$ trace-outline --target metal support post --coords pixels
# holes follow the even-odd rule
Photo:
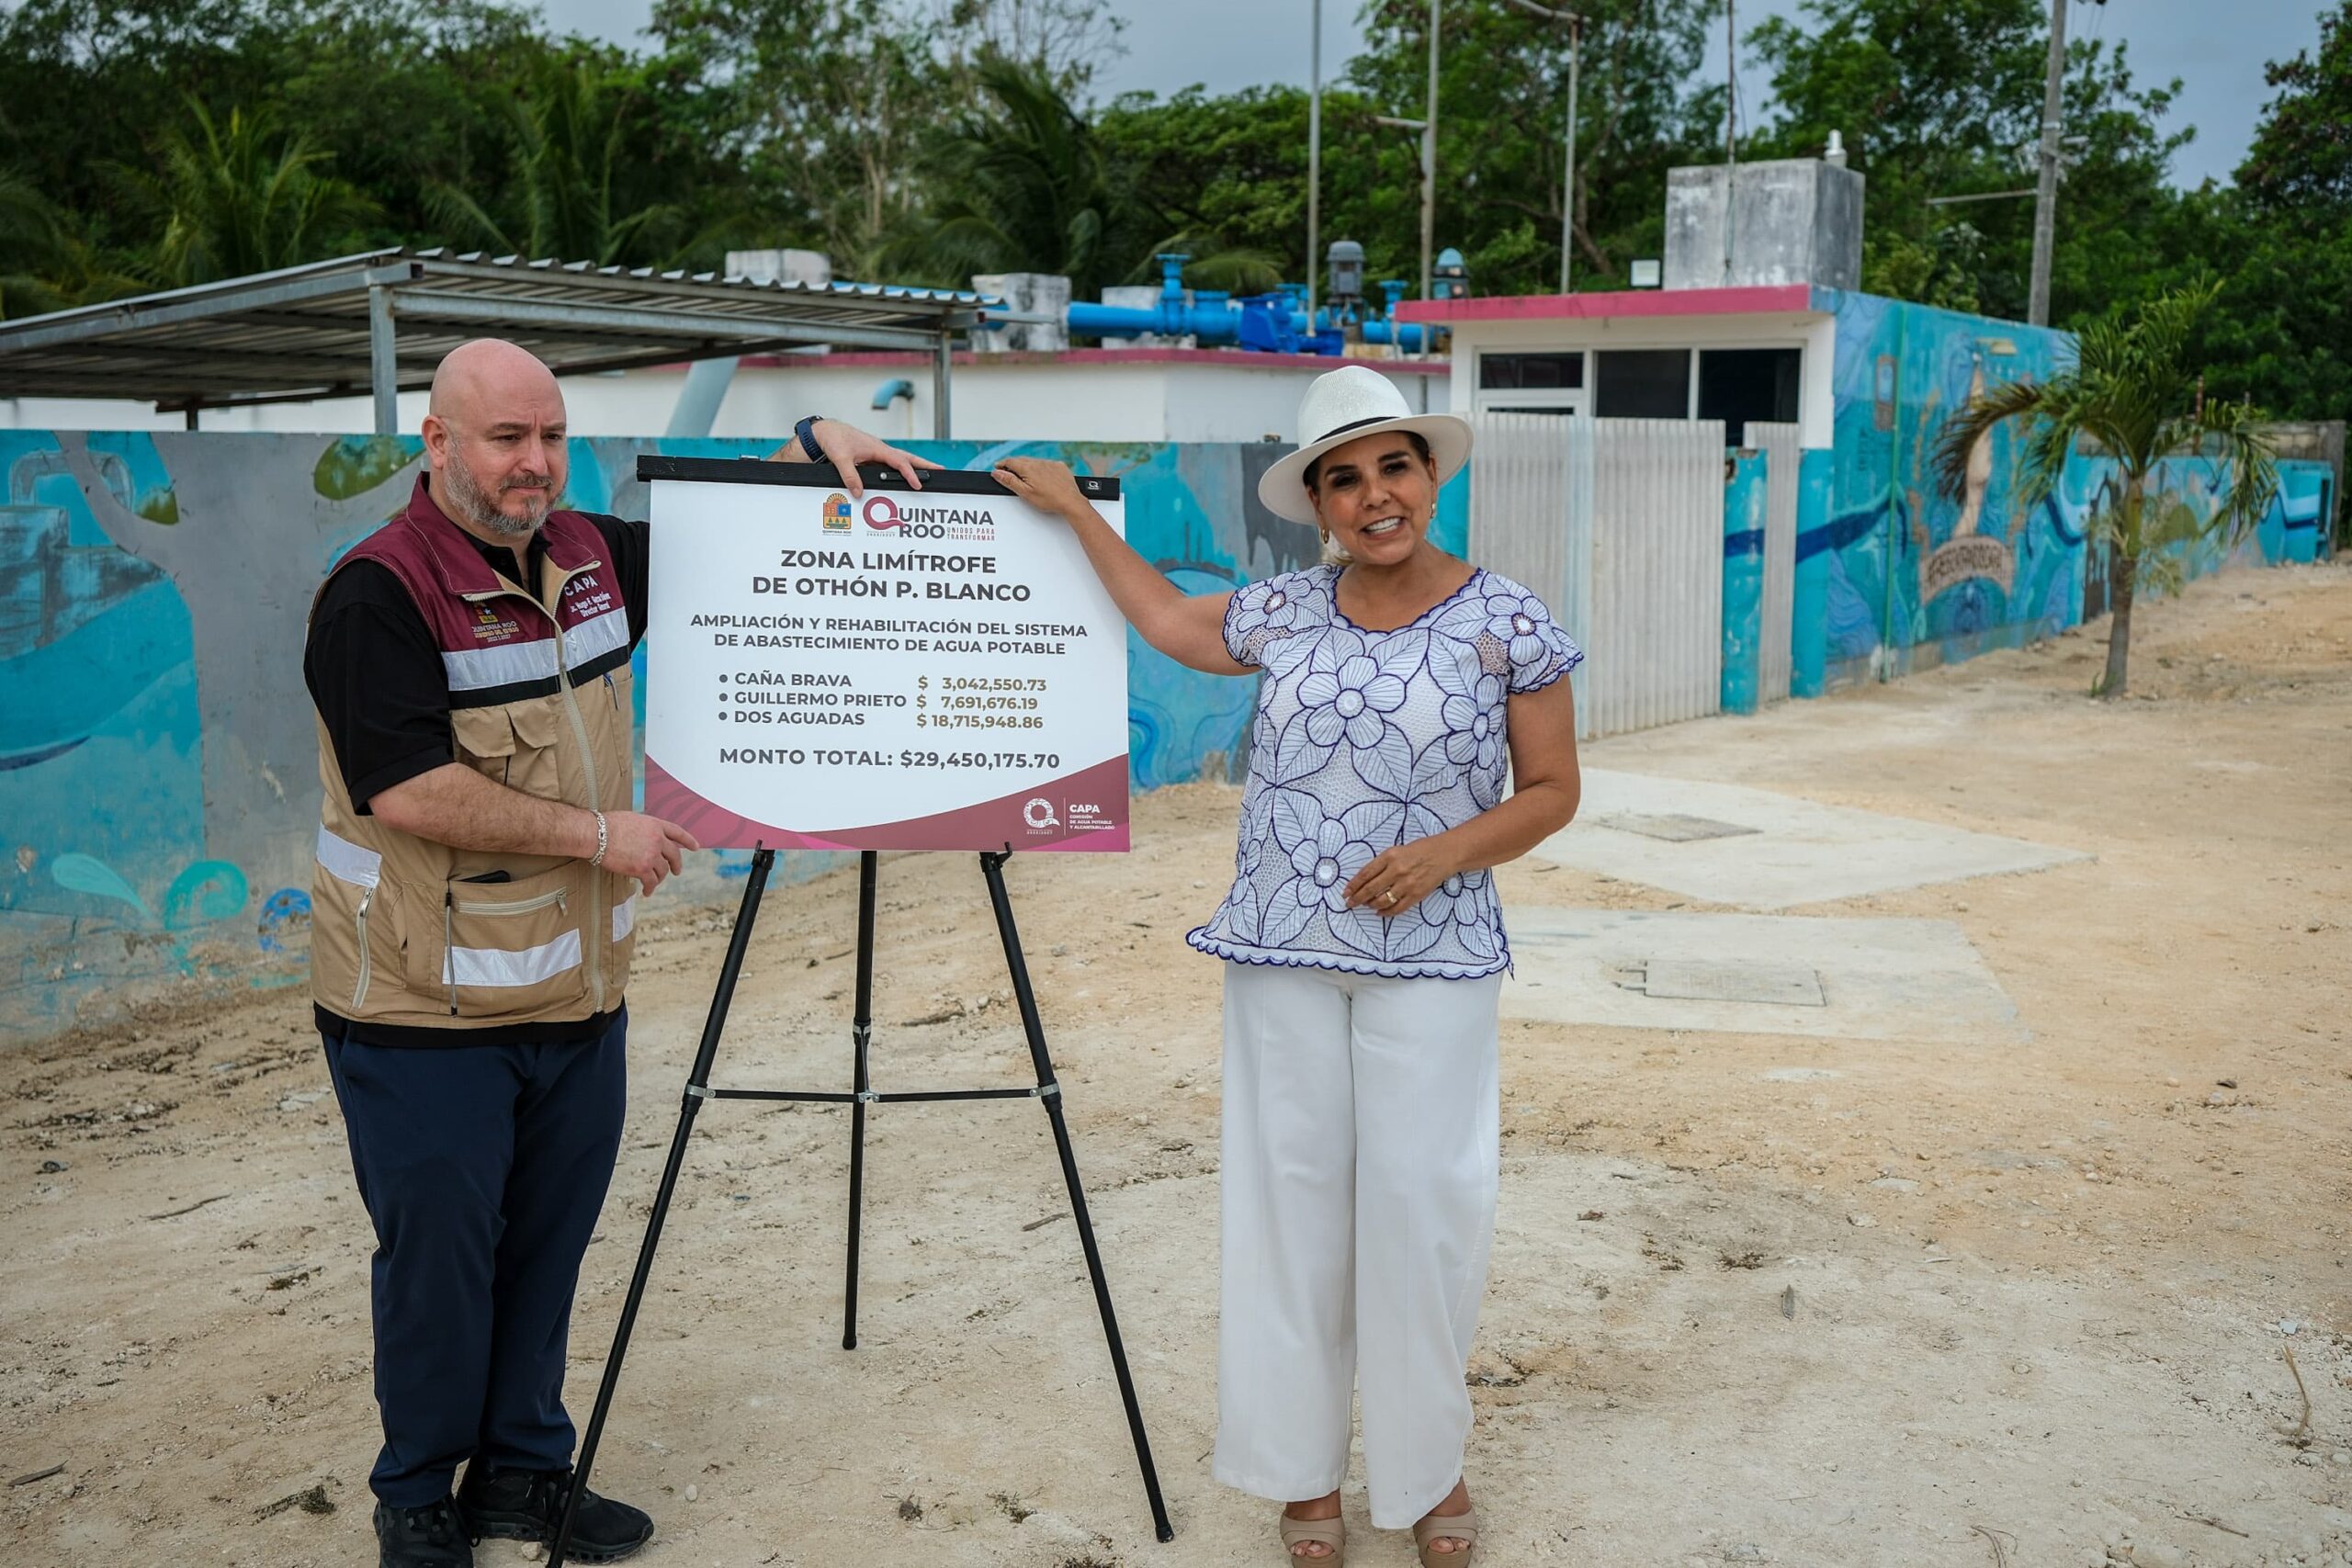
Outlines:
[[[869,850],[860,853],[856,966],[853,1026],[854,1059],[851,1152],[845,1294],[842,1347],[845,1350],[856,1348],[857,1292],[860,1270],[863,1163],[867,1098],[870,1092],[869,1045],[871,1032],[875,920],[878,852]]]
[[[1427,101],[1423,126],[1419,299],[1425,302],[1431,299],[1436,148],[1440,68],[1441,0],[1430,0]],[[1432,328],[1423,332],[1422,351],[1425,355],[1435,333]]]
[[[375,434],[380,437],[398,434],[398,367],[396,355],[397,330],[390,288],[375,283],[368,289],[369,353]]]
[[[1306,310],[1309,333],[1315,331],[1319,269],[1322,265],[1319,250],[1319,182],[1321,150],[1320,119],[1321,78],[1320,72],[1321,0],[1312,0],[1311,12],[1309,141],[1309,176],[1306,258]]]
[[[943,440],[951,439],[951,389],[953,349],[953,337],[948,331],[943,330],[937,339],[934,363],[933,394],[933,439]]]
[[[1039,1095],[1048,1115],[1076,1224],[1159,1540],[1170,1542],[1174,1532],[1167,1513],[1075,1158],[1062,1103],[1002,874],[1001,865],[1012,857],[1009,852],[982,852],[979,857],[1023,1028],[1039,1081]]]
[[[585,1493],[662,1234],[677,1185],[694,1122],[707,1094],[708,1078],[775,855],[773,849],[756,850],[736,921],[728,945],[696,1055],[689,1074],[678,1122],[589,1422],[583,1437],[561,1519],[549,1551],[548,1568],[562,1568],[580,1497]]]
[[[1576,204],[1577,126],[1581,36],[1583,18],[1579,14],[1571,19],[1571,42],[1566,156],[1566,162],[1565,209],[1563,222],[1562,294],[1572,293],[1572,264]]]
[[[1162,1495],[1077,1168],[1061,1100],[1001,870],[1011,850],[979,856],[1035,1073],[1035,1087],[875,1092],[870,1086],[870,1045],[878,853],[861,852],[856,990],[854,1022],[854,1087],[848,1092],[717,1089],[708,1080],[775,852],[757,851],[684,1093],[678,1122],[554,1540],[548,1568],[563,1568],[579,1500],[585,1493],[678,1180],[694,1121],[706,1100],[848,1104],[852,1109],[851,1188],[843,1347],[854,1348],[865,1111],[869,1104],[958,1102],[1035,1098],[1043,1102],[1048,1117],[1159,1540],[1170,1541],[1174,1534]]]
[[[1547,20],[1570,26],[1570,53],[1565,141],[1564,193],[1563,197],[1561,294],[1572,292],[1572,254],[1574,237],[1577,143],[1581,35],[1584,19],[1582,14],[1541,4],[1536,0],[1509,0],[1517,8]]]

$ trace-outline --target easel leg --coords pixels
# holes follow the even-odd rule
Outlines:
[[[854,1016],[854,1093],[862,1097],[870,1090],[869,1064],[875,923],[878,852],[865,850],[860,853],[855,990]],[[843,1349],[855,1349],[862,1216],[862,1177],[866,1101],[862,1098],[853,1101],[843,1338]]]
[[[561,1568],[570,1541],[579,1499],[586,1489],[655,1255],[678,1180],[692,1126],[706,1096],[709,1076],[775,852],[763,848],[755,852],[736,923],[729,942],[696,1055],[689,1074],[678,1122],[592,1414],[575,1464],[573,1482],[548,1561],[548,1568]]]
[[[1001,872],[1008,852],[983,852],[979,857],[1021,1017],[1038,1079],[1040,1093],[1054,1135],[1076,1225],[1086,1261],[1159,1540],[1170,1541],[1175,1534],[1167,1512],[1077,1167],[1061,1100]]]

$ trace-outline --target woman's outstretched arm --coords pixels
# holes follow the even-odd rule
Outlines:
[[[1064,520],[1072,528],[1095,572],[1125,617],[1153,649],[1190,668],[1216,674],[1239,675],[1254,672],[1230,657],[1224,639],[1224,623],[1231,592],[1194,596],[1184,593],[1122,539],[1082,495],[1068,465],[1048,459],[1019,457],[1003,460],[994,474],[1015,496]]]

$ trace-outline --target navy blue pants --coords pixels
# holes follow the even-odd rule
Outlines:
[[[393,1507],[420,1507],[448,1495],[457,1468],[471,1457],[502,1466],[555,1470],[571,1464],[575,1431],[561,1402],[569,1320],[582,1259],[606,1191],[621,1136],[625,1099],[625,1010],[599,1040],[566,1045],[481,1043],[434,1048],[388,1048],[326,1037],[326,1058],[345,1122],[356,1177],[379,1244],[371,1263],[376,1387],[385,1439],[369,1481],[376,1496]]]

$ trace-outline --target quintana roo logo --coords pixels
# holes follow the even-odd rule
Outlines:
[[[1023,815],[1025,823],[1033,831],[1041,831],[1060,826],[1059,820],[1054,811],[1051,802],[1044,797],[1034,797],[1025,803]]]
[[[831,492],[825,497],[821,509],[822,531],[826,534],[850,534],[853,528],[852,509],[848,497],[839,492]]]

